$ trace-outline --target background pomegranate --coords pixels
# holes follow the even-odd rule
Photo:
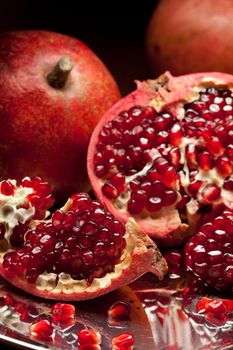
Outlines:
[[[102,115],[119,97],[119,92],[117,86],[109,72],[100,60],[81,42],[76,39],[63,35],[44,31],[19,31],[0,35],[0,118],[1,122],[0,139],[0,168],[1,178],[13,178],[20,179],[25,176],[40,176],[50,182],[57,198],[62,201],[77,190],[85,190],[88,186],[88,182],[86,170],[86,157],[87,147],[92,130]]]
[[[233,207],[233,99],[232,94],[233,76],[220,73],[202,73],[177,77],[175,78],[167,73],[157,79],[138,83],[137,89],[112,107],[101,120],[92,135],[88,152],[88,173],[94,190],[97,196],[120,221],[126,222],[131,215],[144,232],[155,238],[160,244],[169,245],[175,245],[181,243],[187,236],[192,235],[204,218],[222,206]]]
[[[222,72],[233,73],[233,26],[232,22],[233,12],[233,2],[229,0],[214,1],[210,0],[185,0],[181,1],[169,0],[161,0],[155,9],[148,26],[146,37],[146,48],[150,64],[153,72],[159,74],[168,69],[175,75],[184,74],[194,72],[219,71]]]

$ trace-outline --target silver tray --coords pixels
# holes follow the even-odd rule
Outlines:
[[[113,337],[122,333],[129,332],[133,334],[135,339],[135,349],[142,350],[233,350],[233,316],[225,325],[218,327],[207,322],[204,316],[195,313],[195,299],[201,296],[194,296],[192,302],[186,304],[176,286],[168,280],[158,283],[154,276],[148,274],[130,285],[94,300],[75,303],[76,311],[76,316],[71,324],[54,325],[53,341],[39,341],[30,336],[30,326],[37,318],[49,318],[51,314],[51,306],[55,303],[30,296],[11,286],[1,278],[0,281],[0,349],[3,344],[19,349],[31,349],[40,350],[44,349],[71,350],[78,349],[77,333],[83,328],[95,329],[102,334],[101,350],[111,349],[111,342]],[[107,316],[108,308],[118,301],[122,301],[130,304],[130,321],[110,322]],[[29,318],[22,317],[11,304],[17,305],[22,302],[29,311]],[[178,281],[179,289],[182,282]]]

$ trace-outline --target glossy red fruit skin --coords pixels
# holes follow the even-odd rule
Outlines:
[[[86,170],[86,156],[88,143],[92,132],[97,122],[108,108],[120,98],[118,87],[107,69],[97,56],[85,45],[77,39],[57,33],[33,30],[35,31],[22,31],[5,33],[0,35],[0,115],[1,125],[0,136],[1,178],[12,178],[19,179],[25,176],[40,176],[51,183],[57,199],[64,201],[72,193],[89,188]],[[69,75],[65,86],[61,89],[51,87],[45,79],[63,55],[72,59],[73,68]]]
[[[232,86],[233,80],[233,76],[228,74],[213,72],[190,74],[177,77],[172,76],[169,72],[166,72],[157,79],[144,81],[142,82],[137,81],[137,87],[134,91],[116,103],[103,117],[97,125],[93,133],[89,144],[87,160],[87,166],[89,178],[94,192],[97,197],[118,220],[125,223],[131,215],[127,210],[118,210],[102,193],[102,180],[96,176],[94,172],[94,162],[95,148],[98,141],[98,137],[103,127],[123,110],[127,110],[134,106],[147,105],[153,100],[154,106],[160,110],[167,105],[180,102],[183,102],[185,96],[189,96],[190,92],[194,88],[203,82],[215,82],[220,84]],[[157,243],[166,246],[175,246],[180,244],[190,235],[189,230],[178,229],[173,229],[173,221],[167,222],[165,217],[160,226],[155,230],[152,224],[151,220],[145,220],[136,215],[134,218],[141,230],[155,239]]]
[[[214,1],[210,0],[188,0],[182,1],[166,0],[162,0],[155,9],[149,23],[146,35],[146,46],[148,59],[153,73],[160,74],[166,69],[169,69],[173,74],[178,75],[195,72],[218,71],[229,73],[233,73],[233,64],[232,39],[233,28],[231,19],[233,15],[233,5],[231,0]],[[203,34],[205,38],[203,41]]]

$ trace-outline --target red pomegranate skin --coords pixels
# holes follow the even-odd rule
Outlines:
[[[178,75],[195,72],[216,71],[229,73],[233,73],[233,24],[232,20],[233,14],[233,2],[229,0],[214,1],[210,0],[185,0],[181,1],[171,0],[161,0],[155,9],[149,23],[146,35],[146,46],[148,58],[153,72],[159,74],[168,69],[173,75]]]
[[[118,88],[113,78],[107,69],[97,56],[85,45],[77,39],[57,33],[42,31],[20,31],[0,34],[0,119],[1,123],[0,134],[0,178],[13,178],[20,179],[26,176],[40,176],[50,182],[58,200],[63,201],[67,196],[76,191],[84,191],[89,187],[86,169],[86,156],[88,143],[93,129],[106,110],[119,99],[120,95]],[[54,88],[49,85],[46,78],[56,65],[61,57],[69,57],[73,63],[73,67],[63,88]]]

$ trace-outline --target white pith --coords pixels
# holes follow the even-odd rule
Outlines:
[[[117,279],[130,266],[132,259],[132,254],[138,243],[137,237],[131,234],[132,230],[135,231],[135,225],[134,220],[130,219],[126,226],[126,233],[124,237],[127,243],[121,257],[121,262],[115,265],[115,270],[106,274],[106,275],[100,278],[94,278],[92,283],[89,286],[86,280],[74,280],[69,274],[65,273],[61,273],[58,275],[54,273],[49,273],[45,272],[39,275],[36,281],[36,288],[40,291],[47,291],[54,295],[62,293],[66,294],[81,293],[85,292],[90,293],[94,292],[97,290],[104,289],[111,284],[113,279]],[[65,206],[67,209],[67,204]]]
[[[7,196],[0,193],[0,223],[5,224],[6,231],[4,236],[8,243],[14,228],[20,223],[24,223],[28,220],[32,218],[35,213],[35,208],[31,205],[27,208],[21,208],[27,202],[26,200],[28,195],[33,193],[33,189],[28,187],[18,186],[14,191],[13,195]],[[15,186],[16,186],[16,180],[8,180]],[[0,185],[1,187],[1,182]]]
[[[177,203],[181,198],[179,191],[179,183],[177,182],[173,189],[177,191],[178,197],[176,203],[168,207],[163,208],[159,211],[155,213],[148,212],[145,208],[140,214],[134,216],[142,228],[146,228],[146,232],[150,234],[154,231],[163,232],[172,231],[182,226],[183,229],[194,226],[199,216],[198,211],[200,207],[199,203],[202,204],[208,204],[203,196],[204,188],[208,185],[217,185],[221,190],[221,195],[219,199],[210,204],[214,206],[218,205],[222,203],[229,207],[233,208],[233,192],[223,189],[224,179],[215,167],[207,171],[199,169],[199,173],[195,176],[195,180],[201,180],[202,184],[198,192],[196,199],[191,198],[186,205],[187,217],[187,224],[182,224],[182,220],[179,212],[175,207]],[[129,186],[130,181],[146,174],[151,167],[154,160],[158,157],[164,157],[157,149],[150,149],[151,161],[146,164],[142,170],[132,176],[125,176],[126,189],[116,199],[111,201],[111,206],[117,208],[117,211],[125,217],[128,217],[127,203],[131,196],[131,190]],[[166,106],[166,111],[170,111],[175,110],[176,117],[181,121],[184,117],[184,110],[183,105],[199,98],[199,94],[202,89],[208,87],[222,88],[226,87],[231,90],[233,90],[223,81],[211,77],[204,78],[201,85],[194,86],[186,98],[181,102],[177,102],[170,105]],[[185,154],[185,147],[190,144],[197,145],[201,145],[206,141],[201,138],[193,138],[183,137],[181,143],[178,147],[181,157],[180,162],[183,166],[180,178],[181,184],[187,194],[190,183],[190,172]],[[147,105],[153,106],[157,112],[162,112],[164,105],[162,100],[156,98]],[[102,185],[108,181],[108,179],[100,179]],[[175,146],[168,146],[166,149],[167,152]],[[226,103],[232,103],[232,98],[231,99]]]

